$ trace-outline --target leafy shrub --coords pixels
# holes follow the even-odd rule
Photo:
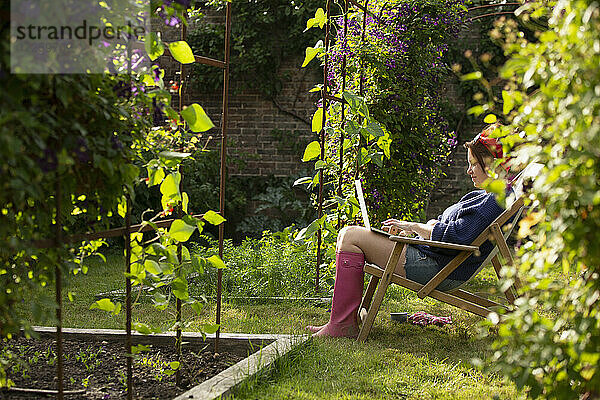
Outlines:
[[[246,237],[260,238],[264,230],[279,231],[293,224],[309,223],[315,211],[310,207],[307,191],[301,187],[293,187],[294,177],[231,176],[227,178],[226,187],[225,215],[227,219],[225,226],[225,237],[239,243]],[[181,168],[183,186],[188,194],[193,213],[208,209],[219,210],[220,158],[218,151],[196,151],[190,158],[183,161]],[[161,194],[157,187],[148,188],[138,187],[136,191],[136,200],[134,214],[138,216],[145,210],[155,208],[160,202]],[[242,171],[244,163],[238,156],[228,156],[229,165],[238,165]],[[216,227],[207,227],[206,232],[216,237],[218,232]]]
[[[343,59],[346,55],[346,89],[358,93],[360,89],[360,72],[364,69],[364,94],[373,118],[385,127],[391,141],[390,155],[379,164],[371,162],[361,167],[360,175],[365,178],[364,186],[374,221],[381,221],[393,215],[416,220],[422,216],[428,194],[442,174],[442,167],[456,142],[454,133],[443,115],[439,88],[449,70],[444,59],[450,41],[454,40],[461,24],[465,9],[460,0],[433,1],[427,0],[369,1],[371,15],[367,15],[365,41],[361,40],[363,12],[355,11],[348,13],[348,33],[344,36],[343,17],[335,18],[335,43],[330,51],[329,84],[334,95],[343,88],[342,69]],[[329,147],[340,139],[333,134],[327,138]]]
[[[372,223],[377,224],[391,215],[416,220],[423,216],[427,198],[437,179],[443,174],[442,167],[457,140],[442,114],[439,86],[449,69],[443,60],[449,41],[456,37],[465,9],[460,1],[401,0],[385,1],[368,2],[368,14],[356,9],[346,10],[328,20],[323,10],[319,8],[307,23],[308,28],[328,26],[334,33],[334,43],[326,50],[322,41],[307,49],[303,67],[316,57],[328,62],[327,93],[343,100],[345,105],[337,101],[327,101],[327,111],[321,103],[312,118],[312,131],[325,137],[324,149],[318,139],[309,143],[304,152],[303,161],[317,160],[315,166],[316,174],[299,181],[324,192],[323,215],[298,233],[296,240],[313,249],[320,243],[331,269],[338,230],[345,224],[354,222],[359,210],[354,189],[354,179],[361,178],[370,208]],[[367,27],[364,41],[361,34],[363,20]],[[343,29],[347,20],[348,30]]]
[[[283,77],[279,71],[281,63],[296,57],[309,43],[314,42],[316,34],[312,32],[307,35],[302,33],[304,23],[322,2],[318,0],[262,0],[258,2],[237,2],[232,9],[233,19],[231,37],[231,58],[230,78],[232,82],[240,82],[240,88],[256,89],[271,99],[281,90]],[[195,54],[201,54],[223,60],[224,38],[224,25],[205,23],[204,15],[200,13],[199,22],[196,28],[189,32],[187,39]],[[196,64],[193,69],[193,83],[204,92],[221,90],[223,74],[220,70]],[[204,2],[203,10],[208,14],[224,8],[225,1],[213,0]]]
[[[248,238],[242,241],[241,245],[235,246],[230,239],[225,241],[223,259],[227,266],[223,271],[222,285],[224,296],[261,297],[297,297],[314,296],[314,282],[306,277],[311,277],[314,269],[314,255],[310,252],[301,251],[289,241],[290,228],[279,233],[263,232],[262,237],[258,239]],[[211,296],[215,296],[216,280],[216,269],[206,269],[203,274],[194,279],[190,289]],[[202,238],[206,247],[199,245],[194,246],[192,253],[205,257],[218,253],[218,245],[216,241],[205,236]],[[333,282],[333,275],[323,277],[327,283],[326,291],[330,290]]]
[[[513,21],[499,21],[491,36],[502,41],[509,58],[501,71],[501,76],[510,81],[502,94],[502,111],[513,124],[503,134],[515,129],[519,132],[505,141],[517,146],[514,152],[517,162],[528,162],[536,159],[547,167],[533,185],[531,200],[532,211],[521,223],[519,233],[528,238],[520,252],[520,272],[525,278],[524,296],[517,300],[517,308],[505,316],[499,327],[499,339],[494,343],[495,353],[492,365],[513,379],[519,388],[529,388],[529,395],[534,398],[562,399],[569,398],[598,398],[600,394],[600,316],[598,302],[600,295],[600,273],[598,263],[600,256],[600,190],[597,177],[600,172],[600,159],[598,152],[600,139],[600,9],[597,2],[583,0],[529,1],[518,11],[522,19],[538,26],[534,40],[527,40]],[[557,273],[563,274],[560,280],[554,279]]]

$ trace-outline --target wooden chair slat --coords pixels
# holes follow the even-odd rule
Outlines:
[[[469,251],[473,252],[479,250],[479,247],[475,246],[458,244],[446,242],[435,241],[418,238],[414,238],[403,236],[390,236],[389,239],[396,242],[401,242],[406,244],[425,245],[442,248],[465,251]]]

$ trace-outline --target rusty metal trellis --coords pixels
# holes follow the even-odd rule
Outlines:
[[[343,128],[345,124],[345,108],[346,102],[343,98],[328,93],[329,56],[331,3],[327,0],[326,4],[325,47],[323,74],[322,105],[323,111],[322,124],[319,137],[321,149],[320,160],[325,161],[325,128],[327,121],[327,115],[328,101],[333,101],[341,103],[341,127],[338,164],[340,173],[338,181],[337,195],[341,197],[342,193],[344,153],[343,143],[345,138]],[[365,42],[366,28],[366,13],[378,19],[368,8],[368,0],[362,5],[355,0],[344,0],[343,11],[344,15],[343,32],[344,41],[343,46],[345,47],[347,42],[348,14],[351,5],[357,8],[363,12],[361,39],[361,44]],[[315,293],[319,293],[320,266],[321,262],[322,228],[318,228],[317,237],[316,264],[315,281]],[[318,219],[323,218],[323,171],[322,167],[319,171],[318,208]],[[508,6],[520,6],[520,3],[512,2],[511,3],[489,4],[472,7],[466,11],[470,12],[474,10]],[[469,18],[468,22],[487,17],[505,15],[514,15],[514,11],[499,11]],[[364,96],[364,58],[360,59],[360,71],[359,92],[360,96]],[[342,94],[346,88],[346,76],[347,56],[345,51],[342,58]],[[360,154],[357,158],[355,179],[358,179]],[[341,228],[341,220],[338,214],[338,229]],[[361,144],[364,139],[360,137]]]
[[[126,193],[127,204],[124,227],[106,230],[101,232],[78,234],[64,237],[62,223],[62,196],[60,175],[56,183],[55,203],[56,213],[54,228],[56,232],[54,239],[37,240],[31,244],[37,248],[60,248],[66,244],[111,237],[123,236],[125,241],[126,303],[126,333],[125,344],[127,368],[127,399],[133,399],[132,321],[131,304],[131,279],[128,275],[131,271],[131,232],[136,231],[141,232],[153,230],[152,226],[141,224],[131,226],[131,216],[132,204],[129,194]],[[202,56],[194,55],[195,62],[223,69],[224,78],[221,129],[220,172],[220,214],[225,217],[225,192],[227,129],[229,86],[229,74],[231,22],[231,2],[226,7],[225,60],[221,61]],[[65,393],[64,389],[63,346],[62,326],[63,322],[62,307],[62,260],[59,251],[55,267],[56,311],[57,322],[56,327],[57,363],[56,375],[57,379],[57,399],[62,400]],[[220,325],[221,317],[221,299],[222,271],[218,269],[216,323]],[[182,63],[180,72],[179,111],[183,108],[184,67]],[[219,225],[219,256],[223,258],[224,224]],[[177,340],[177,354],[181,355],[181,336],[180,325],[178,325]],[[156,226],[161,227],[169,227],[174,219],[157,221]],[[181,39],[185,40],[187,35],[186,26],[182,22],[181,33]],[[177,320],[181,320],[181,302],[178,298],[177,307]],[[215,353],[219,347],[219,328],[215,338]],[[53,77],[53,95],[56,100],[55,77]],[[176,379],[179,385],[181,378],[178,369]],[[181,260],[181,244],[178,249],[178,255]],[[167,47],[165,54],[170,55]],[[202,217],[201,213],[193,217]],[[131,72],[129,64],[130,77]]]
[[[323,115],[319,141],[320,141],[321,151],[320,159],[325,160],[325,128],[327,121],[327,117],[328,101],[335,101],[341,103],[342,127],[345,125],[345,109],[346,103],[343,98],[332,95],[328,93],[329,52],[330,36],[331,1],[327,0],[326,6],[325,47],[322,98]],[[366,27],[366,14],[372,15],[367,7],[368,0],[362,5],[353,0],[344,0],[344,4],[343,8],[344,14],[344,47],[347,41],[348,19],[348,13],[351,5],[363,11],[363,20],[361,37],[364,42]],[[319,293],[322,235],[322,228],[319,228],[317,235],[317,244],[315,284],[315,292]],[[342,192],[344,153],[343,145],[345,137],[342,129],[340,138],[339,155],[338,163],[340,171],[337,190],[338,196],[342,197]],[[318,219],[323,218],[323,169],[321,168],[319,172],[318,207]],[[347,57],[345,52],[342,59],[342,94],[346,88],[346,71]],[[361,59],[360,78],[360,93],[363,94],[363,63]],[[341,228],[341,220],[338,215],[338,229]]]

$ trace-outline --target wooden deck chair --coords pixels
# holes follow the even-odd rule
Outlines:
[[[368,336],[386,291],[391,282],[416,292],[419,298],[430,297],[440,301],[457,307],[483,317],[487,316],[494,308],[507,306],[460,289],[464,284],[446,293],[435,288],[467,259],[472,254],[478,251],[480,247],[489,237],[496,246],[470,279],[478,274],[487,264],[491,263],[499,279],[502,266],[499,256],[500,253],[508,265],[512,265],[513,259],[507,241],[518,221],[524,206],[524,197],[523,184],[526,179],[536,177],[543,165],[536,163],[531,163],[513,180],[513,194],[507,200],[507,209],[499,216],[469,245],[465,245],[398,236],[392,236],[388,238],[396,243],[384,269],[374,264],[366,264],[364,269],[371,277],[358,312],[362,324],[357,340],[364,341]],[[413,281],[393,273],[399,260],[404,246],[409,244],[419,244],[461,251],[425,285]],[[521,285],[517,277],[513,284],[504,292],[509,303],[513,305]],[[512,219],[511,223],[507,225],[508,229],[504,233],[501,227]]]

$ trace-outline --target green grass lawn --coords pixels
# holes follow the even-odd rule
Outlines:
[[[484,375],[471,364],[473,358],[485,358],[491,354],[490,347],[493,337],[491,333],[480,338],[478,326],[480,318],[430,299],[421,300],[413,293],[393,285],[389,289],[368,340],[363,345],[347,339],[315,340],[279,362],[271,374],[249,381],[235,396],[239,399],[495,399],[512,399],[524,397],[516,392],[514,385],[497,376]],[[70,276],[66,290],[73,292],[73,301],[64,300],[64,327],[124,329],[124,312],[113,318],[103,311],[89,309],[98,293],[124,288],[123,261],[120,255],[109,253],[106,264],[98,260],[89,260],[89,272],[85,275]],[[327,307],[299,303],[273,304],[245,304],[224,302],[222,309],[222,332],[302,334],[304,325],[326,322],[328,318]],[[400,324],[390,320],[389,311],[403,311],[412,312],[421,310],[444,316],[451,315],[454,323],[443,328],[414,326],[407,323]],[[134,320],[165,328],[173,324],[175,315],[173,306],[162,312],[154,309],[148,301],[143,301],[132,310]],[[205,323],[214,323],[215,305],[209,303],[199,317],[188,310],[182,315],[189,325],[187,330],[197,330]],[[481,291],[492,286],[493,269],[483,271],[471,285],[470,290]],[[52,289],[48,288],[45,294],[53,296]]]

